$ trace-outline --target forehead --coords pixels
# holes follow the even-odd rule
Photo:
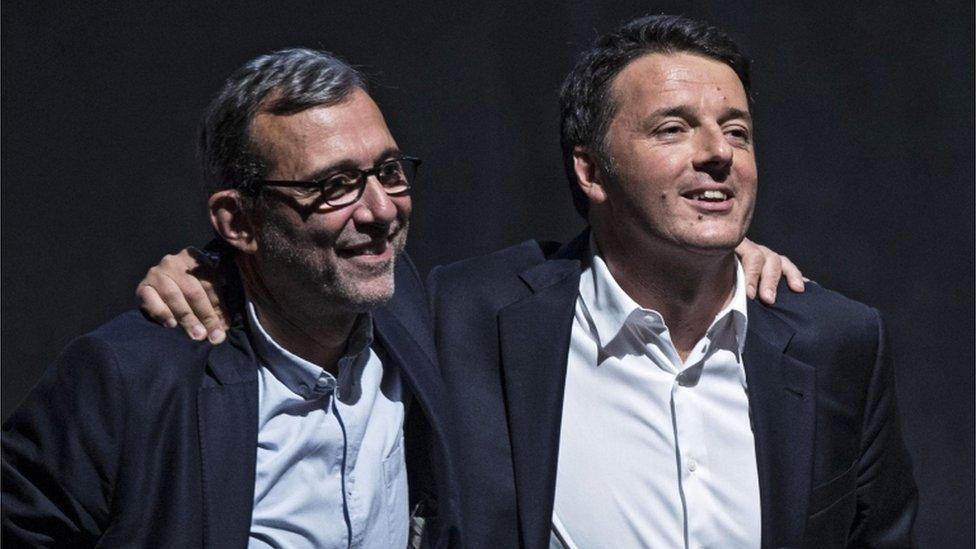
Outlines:
[[[655,53],[645,55],[632,61],[617,75],[612,84],[612,96],[617,103],[618,109],[631,108],[647,108],[683,104],[716,103],[748,112],[748,99],[742,83],[732,68],[721,61],[694,54],[680,52],[671,54]]]
[[[313,107],[293,114],[279,115],[261,111],[255,116],[251,126],[251,137],[269,163],[269,168],[275,177],[297,178],[306,176],[318,169],[341,163],[368,165],[374,161],[374,156],[397,146],[378,107],[364,91],[357,89],[341,102],[334,105]]]

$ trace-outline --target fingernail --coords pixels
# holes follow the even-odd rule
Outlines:
[[[770,300],[774,300],[775,298],[776,293],[775,291],[771,289],[767,289],[765,292],[765,296]]]
[[[178,323],[175,319],[171,318],[165,321],[165,326],[169,328],[173,328],[177,327]]]
[[[756,293],[756,289],[754,285],[750,284],[748,285],[747,286],[747,294],[750,298],[754,298]]]
[[[220,343],[225,339],[225,334],[223,330],[217,329],[209,334],[208,338],[211,343],[215,345]]]
[[[207,332],[204,326],[198,324],[194,326],[191,330],[191,336],[193,339],[200,340],[204,339],[207,335]]]

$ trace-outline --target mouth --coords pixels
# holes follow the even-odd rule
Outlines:
[[[353,243],[344,243],[339,245],[335,248],[336,254],[339,258],[365,263],[380,263],[388,261],[392,258],[394,251],[393,241],[399,233],[399,230],[394,230],[384,237],[375,238],[361,242]]]
[[[338,256],[346,259],[353,258],[381,258],[389,255],[391,248],[387,240],[374,241],[359,245],[338,248],[336,252]]]
[[[682,198],[688,200],[694,208],[700,211],[711,213],[718,212],[723,212],[731,209],[735,195],[731,190],[726,187],[720,188],[697,188],[681,193]]]

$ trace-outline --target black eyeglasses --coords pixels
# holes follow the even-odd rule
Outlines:
[[[255,192],[261,187],[270,186],[301,188],[316,188],[320,190],[321,196],[325,203],[333,207],[342,207],[358,201],[364,192],[366,182],[369,176],[375,176],[389,196],[404,193],[410,189],[416,175],[418,167],[422,162],[419,158],[407,156],[400,157],[379,163],[373,167],[365,170],[353,169],[342,170],[316,181],[251,180],[244,187]]]

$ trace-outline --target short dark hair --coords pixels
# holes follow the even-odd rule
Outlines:
[[[588,146],[606,166],[609,160],[606,151],[606,134],[617,107],[612,94],[612,81],[633,60],[651,53],[669,54],[683,52],[698,54],[724,63],[732,68],[739,78],[748,96],[750,88],[749,73],[749,61],[730,38],[722,31],[703,22],[672,15],[654,15],[633,19],[612,32],[599,37],[591,48],[583,53],[576,65],[563,82],[560,93],[561,141],[564,164],[576,209],[584,218],[588,214],[588,199],[576,183],[572,150],[578,145]]]
[[[328,52],[293,47],[251,59],[229,77],[219,93],[210,104],[202,122],[199,141],[199,149],[203,167],[205,185],[209,194],[229,188],[240,188],[249,181],[264,178],[268,163],[251,139],[250,129],[254,116],[260,111],[276,114],[296,113],[315,106],[339,104],[356,89],[366,90],[365,79],[361,73],[336,56]]]

